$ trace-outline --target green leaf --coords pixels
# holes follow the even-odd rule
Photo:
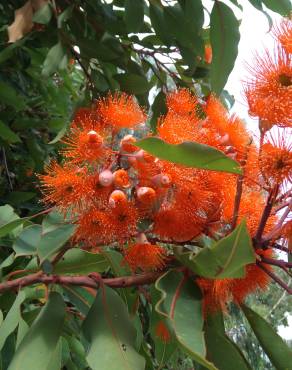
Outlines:
[[[21,314],[20,314],[18,326],[17,337],[16,346],[16,350],[17,348],[27,332],[28,332],[29,328],[28,324],[26,322],[21,316]]]
[[[55,144],[61,140],[66,133],[67,129],[67,125],[65,125],[57,134],[54,139],[49,142],[48,144],[53,145],[51,144]]]
[[[92,253],[79,249],[75,248],[67,251],[60,261],[58,262],[54,268],[54,273],[61,274],[87,274],[93,272],[102,272],[106,270],[109,266],[109,262],[102,254]]]
[[[1,81],[0,82],[0,103],[8,105],[12,107],[17,111],[23,110],[25,107],[24,97],[19,95],[11,86]]]
[[[212,60],[210,74],[212,90],[219,96],[226,83],[229,75],[233,68],[238,51],[238,45],[240,37],[239,28],[239,22],[236,18],[232,10],[226,5],[220,1],[216,1],[213,6],[210,21],[210,38],[212,49]]]
[[[234,173],[237,174],[241,174],[241,170],[239,164],[225,155],[224,153],[210,146],[193,142],[186,142],[177,145],[169,144],[159,138],[151,137],[138,141],[135,145],[145,150],[151,154],[161,159],[167,160],[171,162],[181,164],[186,166],[210,170]]]
[[[21,142],[21,141],[20,137],[16,134],[5,124],[0,120],[0,137],[5,141],[9,143],[12,143]]]
[[[250,366],[239,349],[228,337],[225,332],[223,317],[221,312],[217,313],[213,313],[207,317],[207,320],[205,326],[205,336],[207,348],[208,358],[211,361],[221,370],[252,370]],[[222,355],[223,354],[228,354],[228,360]]]
[[[134,32],[132,33],[139,32],[143,24],[144,14],[144,0],[126,0],[125,3],[125,12],[124,19],[126,24],[127,30],[129,33]]]
[[[30,218],[19,218],[19,216],[14,212],[13,208],[9,205],[3,205],[5,206],[0,206],[0,237],[4,236],[8,234],[17,228]]]
[[[43,76],[47,77],[58,70],[58,68],[63,67],[66,60],[67,59],[66,50],[62,44],[63,43],[59,42],[51,48],[48,53],[43,65],[42,74]]]
[[[7,203],[14,205],[12,206],[17,206],[32,199],[32,198],[36,197],[37,194],[33,192],[19,191],[14,191],[10,193],[5,197],[5,201],[7,201]]]
[[[65,318],[65,305],[61,296],[57,292],[52,292],[46,304],[42,309],[40,313],[19,345],[13,358],[8,370],[18,370],[25,369],[34,370],[47,369],[53,355],[56,350],[61,333]]]
[[[173,331],[170,324],[168,323],[168,319],[160,314],[154,309],[152,309],[150,319],[150,331],[151,335],[154,345],[155,358],[161,367],[165,364],[177,349],[176,341],[174,339]],[[157,335],[157,325],[161,325],[161,324],[165,326],[170,336],[169,340],[166,341]],[[151,288],[151,302],[153,307],[155,307],[159,300],[161,295],[159,291],[153,286]]]
[[[60,227],[60,225],[64,224],[65,220],[64,221],[64,216],[60,213],[56,211],[52,211],[43,219],[42,224],[43,234],[50,232]]]
[[[48,24],[50,21],[53,14],[53,11],[51,5],[48,3],[47,3],[38,10],[33,16],[33,22],[41,24]]]
[[[24,301],[26,297],[25,293],[22,291],[20,291],[17,296],[14,302],[5,318],[0,327],[0,350],[2,349],[8,336],[16,329],[18,325],[21,318],[21,310],[20,312],[21,305]]]
[[[134,349],[136,334],[125,305],[120,296],[114,291],[107,287],[102,287],[98,292],[95,300],[83,324],[83,333],[90,344],[87,356],[87,360],[90,367],[94,370],[106,369],[107,370],[143,370],[145,366],[145,359]]]
[[[35,224],[27,227],[23,229],[23,230],[15,241],[13,245],[13,248],[16,254],[16,256],[35,255],[37,253],[37,249],[40,243],[41,238],[42,228],[40,225]]]
[[[167,113],[166,98],[166,97],[163,91],[161,90],[157,95],[151,107],[152,112],[152,116],[150,122],[152,132],[156,133],[157,121],[160,116],[165,114]]]
[[[143,94],[149,91],[151,87],[151,86],[145,77],[140,76],[140,75],[124,73],[125,74],[119,74],[114,76],[114,77],[118,82],[120,84],[121,90],[122,90],[130,94]]]
[[[277,370],[292,370],[292,351],[279,335],[273,329],[268,322],[250,308],[244,305],[241,306],[241,307],[250,325],[266,354],[269,358],[271,362]]]
[[[255,262],[255,255],[250,236],[247,229],[245,219],[236,227],[234,231],[211,246],[203,248],[199,253],[195,254],[192,252],[184,252],[178,247],[175,251],[176,256],[182,263],[190,268],[194,272],[201,276],[209,278],[240,278],[245,276],[245,265]]]
[[[65,293],[72,304],[74,304],[77,309],[85,316],[86,316],[94,300],[94,296],[85,289],[81,287],[69,286],[67,286],[63,288]]]
[[[202,297],[201,292],[195,282],[187,278],[180,272],[172,270],[166,273],[156,281],[155,286],[157,290],[161,293],[161,298],[154,308],[160,314],[165,316],[170,321],[178,343],[182,349],[196,361],[211,370],[216,370],[216,367],[206,359],[206,352],[203,329]]]
[[[40,258],[40,264],[46,259],[48,259],[58,252],[70,238],[73,234],[75,230],[76,226],[71,224],[65,224],[60,226],[54,230],[46,233],[43,233],[39,244],[38,250],[38,254]]]
[[[161,41],[166,43],[166,45],[170,45],[171,39],[167,25],[165,21],[164,13],[163,12],[163,8],[159,2],[155,0],[150,0],[149,13],[150,18],[152,26],[155,31],[156,35],[158,36]]]
[[[282,15],[283,16],[289,16],[292,9],[292,4],[290,0],[262,0],[262,1],[266,7],[267,7],[273,11]]]

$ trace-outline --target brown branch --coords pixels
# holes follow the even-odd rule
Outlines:
[[[260,261],[255,262],[257,263],[258,267],[262,269],[265,273],[271,277],[273,281],[274,281],[285,290],[290,294],[292,294],[292,289],[276,275],[271,271],[264,266]]]
[[[278,186],[275,186],[271,191],[268,197],[267,202],[265,207],[256,233],[255,240],[257,245],[255,245],[261,247],[262,235],[263,234],[266,224],[266,223],[271,213],[274,203],[276,197],[278,192]]]
[[[289,254],[292,254],[292,250],[291,250],[288,248],[278,244],[274,244],[270,246],[272,247],[272,248],[280,250],[285,252]]]
[[[43,284],[47,285],[51,284],[64,285],[68,285],[83,286],[95,289],[97,289],[100,285],[97,279],[84,275],[80,276],[71,276],[49,275],[44,274],[41,272],[33,274],[13,280],[7,281],[0,283],[0,293],[1,293],[7,290],[16,289],[35,284]],[[123,277],[111,278],[107,278],[101,279],[104,284],[110,287],[117,288],[122,288],[150,284],[157,280],[164,272],[152,272],[139,275],[127,276]]]
[[[275,266],[288,268],[292,268],[292,263],[284,261],[285,260],[277,260],[270,258],[269,258],[262,256],[261,259],[261,261],[267,264],[269,264]]]
[[[269,233],[265,235],[263,239],[266,241],[267,240],[269,240],[275,237],[279,233],[281,229],[283,224],[287,218],[292,209],[292,199],[291,199],[288,204],[286,209],[282,215],[279,221],[276,225]]]

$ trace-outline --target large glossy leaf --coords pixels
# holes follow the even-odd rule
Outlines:
[[[177,257],[180,261],[194,272],[201,276],[209,278],[237,278],[244,277],[246,264],[255,263],[255,255],[250,237],[247,229],[245,220],[243,220],[232,233],[210,246],[204,247],[201,251],[196,254],[193,252],[182,252],[180,248],[177,248],[175,252]]]
[[[128,32],[138,32],[143,24],[144,14],[144,0],[126,0],[125,3],[125,15],[124,17]]]
[[[238,51],[238,45],[240,37],[239,30],[239,22],[230,8],[221,1],[215,1],[212,9],[210,21],[210,38],[212,49],[212,59],[210,75],[212,90],[219,96],[226,83],[229,75],[233,68]]]
[[[14,132],[5,124],[0,120],[0,137],[5,141],[9,143],[12,143],[21,142],[21,140],[19,136]]]
[[[46,304],[19,345],[8,370],[16,370],[27,369],[34,370],[47,369],[48,366],[57,347],[65,317],[65,305],[61,296],[57,292],[52,292]]]
[[[161,368],[165,363],[166,363],[177,349],[176,341],[175,340],[171,326],[168,322],[167,318],[160,314],[154,309],[152,309],[150,320],[150,331],[152,339],[154,343],[154,347],[155,357]],[[153,308],[157,304],[160,299],[161,293],[153,286],[151,289],[151,301]],[[169,337],[162,338],[159,334],[159,325],[163,325],[165,330],[168,332]],[[165,335],[165,332],[162,333]]]
[[[20,308],[26,297],[25,293],[22,291],[20,291],[5,318],[0,326],[0,350],[2,349],[8,336],[16,329],[18,325],[21,318],[21,313]]]
[[[156,281],[155,287],[161,293],[161,298],[155,306],[156,311],[167,318],[171,324],[174,333],[176,337],[177,342],[184,351],[199,363],[211,370],[216,369],[216,367],[206,359],[206,350],[204,338],[203,327],[202,298],[201,292],[195,282],[187,278],[182,273],[173,270],[166,273]]]
[[[4,236],[8,234],[17,228],[27,220],[29,219],[27,218],[19,218],[19,216],[14,212],[13,208],[9,205],[5,205],[0,207],[0,237]]]
[[[292,351],[284,341],[274,330],[268,322],[250,308],[244,305],[241,306],[241,307],[251,327],[264,350],[266,354],[269,358],[271,362],[277,370],[292,370]]]
[[[162,140],[156,137],[151,137],[141,140],[136,143],[137,146],[156,156],[161,159],[191,167],[217,171],[220,171],[240,174],[241,170],[238,163],[228,157],[222,152],[210,146],[193,142],[186,142],[177,145],[169,144]]]
[[[44,62],[43,68],[42,72],[43,76],[47,77],[53,73],[59,68],[63,67],[67,59],[66,50],[63,45],[59,42],[50,49]]]
[[[25,102],[24,98],[19,95],[10,85],[0,81],[0,103],[8,105],[12,107],[16,110],[19,111],[25,108]]]
[[[109,288],[103,286],[98,292],[95,300],[84,322],[83,328],[83,332],[90,345],[87,355],[87,360],[90,367],[94,370],[106,369],[107,370],[143,370],[145,365],[145,360],[136,350],[134,346],[136,334],[125,305],[122,299],[116,292]]]
[[[44,5],[33,15],[33,22],[43,24],[48,24],[53,14],[53,10],[50,4],[51,3],[48,3]]]
[[[165,21],[164,15],[163,8],[159,2],[155,0],[150,0],[149,14],[150,16],[152,26],[154,29],[156,34],[159,38],[162,41],[169,45],[171,40],[170,34],[169,34],[167,25]]]
[[[107,259],[101,254],[87,252],[87,251],[75,248],[67,251],[60,261],[55,265],[53,272],[59,274],[87,274],[93,272],[103,272],[109,267],[109,263]]]
[[[205,325],[205,336],[207,348],[208,358],[211,361],[221,370],[252,370],[250,366],[247,362],[240,350],[228,337],[225,333],[223,318],[221,312],[217,313],[214,313],[208,316]],[[222,354],[227,354],[228,358]]]
[[[119,83],[122,90],[130,94],[142,94],[147,92],[150,90],[151,86],[145,77],[135,74],[124,73],[124,74],[115,75],[114,77],[118,82]]]
[[[64,224],[53,230],[42,235],[39,245],[38,250],[38,254],[40,258],[41,263],[46,259],[50,258],[60,250],[73,234],[75,230],[75,225],[69,224]]]
[[[273,11],[278,13],[284,16],[289,16],[292,10],[292,4],[290,0],[262,0],[263,4],[267,7]]]
[[[16,256],[27,255],[33,255],[37,254],[37,249],[40,243],[41,238],[42,228],[40,225],[34,224],[23,229],[19,236],[18,237],[15,241],[13,245],[13,248],[16,254]]]

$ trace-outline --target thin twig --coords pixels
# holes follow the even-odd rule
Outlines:
[[[268,257],[261,256],[261,261],[267,264],[275,266],[288,268],[292,268],[292,263],[284,261],[285,260],[277,260],[270,258],[266,258]]]
[[[284,290],[279,298],[270,311],[270,312],[263,318],[268,319],[268,317],[272,315],[272,314],[277,308],[283,300],[285,297],[287,292],[285,291],[287,290]],[[287,284],[289,287],[292,279],[292,278],[289,278],[289,280]]]
[[[278,186],[275,186],[271,191],[268,197],[267,202],[265,207],[256,233],[255,240],[257,245],[256,247],[261,245],[262,234],[263,234],[266,224],[267,221],[271,213],[277,193],[278,193]]]
[[[283,213],[280,219],[276,225],[269,233],[264,236],[263,240],[266,241],[274,238],[278,233],[281,229],[283,224],[287,218],[287,217],[291,211],[292,207],[292,199],[291,199],[288,204],[286,209]]]
[[[6,148],[2,147],[2,151],[3,159],[5,170],[9,185],[10,191],[13,191],[13,186],[8,167],[6,155],[5,149]]]
[[[258,267],[262,269],[265,273],[271,277],[273,281],[274,281],[286,291],[290,294],[292,294],[292,289],[276,275],[271,271],[264,266],[261,262],[257,261],[257,263]]]

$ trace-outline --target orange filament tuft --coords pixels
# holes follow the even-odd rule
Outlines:
[[[68,166],[62,167],[58,164],[56,162],[52,162],[46,169],[47,175],[40,175],[41,185],[42,191],[44,195],[44,201],[49,204],[56,204],[62,209],[72,206],[80,206],[82,201],[83,196],[88,192],[88,188],[83,176],[80,172],[78,168],[70,167]]]
[[[108,95],[108,97],[103,100],[100,100],[97,105],[97,109],[99,113],[102,117],[104,121],[108,124],[112,125],[114,129],[128,128],[132,128],[145,121],[145,115],[136,102],[133,97],[122,93],[123,94]]]
[[[114,185],[117,187],[126,188],[130,186],[130,181],[129,176],[127,171],[123,169],[119,169],[113,173],[113,177]]]
[[[77,129],[73,130],[73,128],[70,133],[63,141],[66,145],[66,147],[62,152],[65,157],[69,159],[71,163],[82,163],[85,161],[93,162],[100,161],[106,157],[111,151],[103,145],[103,137],[93,130],[89,131],[85,131]]]
[[[125,205],[127,203],[127,199],[126,195],[123,191],[119,190],[114,190],[111,194],[109,198],[109,205],[112,209],[113,208]]]
[[[270,279],[268,275],[260,268],[255,264],[246,265],[246,273],[244,277],[235,279],[230,278],[213,280],[205,279],[198,279],[196,280],[204,294],[204,308],[205,312],[209,312],[221,310],[226,311],[227,307],[227,303],[233,300],[235,303],[240,304],[244,301],[249,294],[255,293],[258,289],[265,290],[268,286]],[[257,254],[267,257],[272,257],[273,253],[271,249],[266,250],[257,250]],[[270,265],[265,264],[265,267],[272,271],[272,269]]]
[[[132,135],[127,135],[123,137],[120,143],[120,146],[122,150],[128,153],[133,153],[137,151],[139,149],[133,144],[137,141],[136,140]]]
[[[148,205],[153,204],[153,203],[156,199],[156,193],[154,189],[149,187],[141,187],[137,189],[137,198],[141,204],[146,205]]]
[[[287,54],[292,54],[292,22],[290,19],[286,18],[282,18],[280,24],[275,26],[273,32],[273,34],[276,39],[281,45]]]
[[[195,113],[195,109],[198,102],[197,103],[197,99],[195,96],[191,95],[190,91],[186,89],[180,89],[177,91],[175,91],[167,95],[166,99],[167,101],[167,105],[169,109],[177,114],[182,115],[187,115],[191,113]]]
[[[265,141],[261,149],[259,160],[259,165],[262,175],[266,181],[270,185],[281,184],[284,180],[292,181],[292,146],[291,135],[292,133],[290,129],[282,130],[278,129],[277,133],[270,133],[265,136]]]
[[[205,45],[205,55],[204,53],[205,61],[208,65],[209,64],[212,62],[212,48],[210,44],[206,44],[208,45]]]
[[[171,334],[170,334],[169,330],[166,325],[161,319],[156,325],[155,328],[155,334],[162,342],[166,343],[170,342],[171,338]]]
[[[272,125],[276,125],[284,127],[292,127],[292,112],[291,108],[292,92],[292,60],[290,56],[285,53],[282,49],[278,49],[273,57],[267,53],[262,57],[257,56],[255,66],[251,70],[251,78],[246,84],[245,89],[245,93],[249,108],[249,112],[251,116],[256,116]]]
[[[126,250],[124,254],[124,260],[130,267],[133,271],[140,270],[145,271],[149,271],[158,270],[163,268],[165,264],[166,252],[161,246],[149,244],[150,243],[136,244],[129,246]]]

